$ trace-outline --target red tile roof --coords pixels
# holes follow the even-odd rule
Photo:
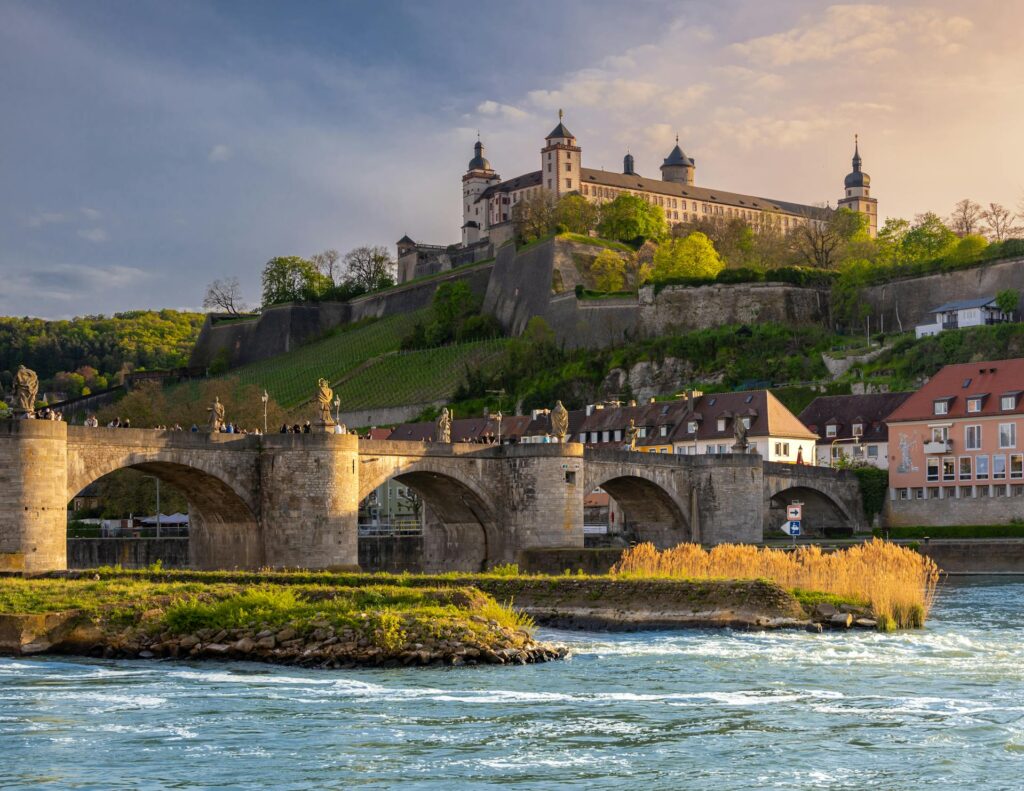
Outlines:
[[[889,416],[888,423],[949,418],[976,417],[1024,413],[1024,358],[949,365],[945,366]],[[1015,407],[1011,412],[1000,409],[1001,395],[1015,394]],[[967,400],[973,397],[983,397],[981,412],[967,412]],[[935,415],[934,403],[939,400],[948,400],[948,414]]]

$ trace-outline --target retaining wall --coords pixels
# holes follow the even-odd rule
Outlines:
[[[189,568],[189,539],[185,537],[168,538],[68,538],[67,543],[67,563],[69,569],[83,569],[119,565],[123,568],[132,569],[147,567],[158,561],[166,568]]]

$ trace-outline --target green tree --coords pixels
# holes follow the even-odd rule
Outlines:
[[[596,256],[590,267],[596,290],[607,292],[617,292],[623,289],[626,277],[626,264],[622,257],[611,250],[605,249]]]
[[[553,216],[553,221],[556,228],[562,228],[566,231],[581,234],[587,234],[596,227],[599,215],[598,207],[577,193],[569,193],[561,198],[554,207]]]
[[[869,282],[877,267],[872,262],[862,259],[856,259],[845,262],[841,267],[839,276],[833,284],[830,302],[834,321],[849,327],[859,327],[869,314],[870,305],[863,297],[863,289]]]
[[[866,235],[867,219],[863,214],[841,207],[823,220],[816,217],[808,217],[790,234],[798,261],[805,265],[825,269],[836,269],[848,256],[847,246],[852,243],[862,241]]]
[[[1020,302],[1020,292],[1015,289],[1005,289],[998,292],[995,299],[996,305],[1002,312],[1012,316],[1015,313]]]
[[[512,221],[517,239],[522,243],[528,243],[549,235],[554,232],[555,220],[556,198],[550,190],[542,189],[536,194],[522,199],[512,208]]]
[[[649,203],[634,195],[623,193],[611,201],[602,205],[600,209],[600,221],[598,225],[598,232],[601,237],[625,242],[640,243],[649,239],[657,240],[665,237],[669,230],[663,209],[656,205]]]
[[[470,317],[479,314],[480,300],[464,281],[442,283],[435,291],[432,301],[432,316],[423,333],[423,346],[435,346],[451,342],[457,338],[464,322]],[[475,327],[471,330],[476,333],[479,329]]]
[[[686,237],[667,240],[658,246],[653,258],[653,270],[651,276],[652,282],[659,283],[682,278],[713,278],[726,266],[706,235],[700,232],[695,232]]]
[[[269,260],[264,267],[262,274],[263,297],[261,303],[265,306],[286,302],[316,299],[323,292],[332,285],[327,277],[321,273],[313,262],[298,256],[279,256]]]
[[[947,256],[948,263],[955,267],[969,264],[980,260],[989,243],[983,236],[976,234],[969,234],[961,237],[952,247]]]
[[[344,257],[345,281],[366,292],[376,291],[394,285],[396,265],[387,249],[382,246],[362,246],[349,251]],[[333,279],[327,285],[334,285]]]
[[[914,223],[903,237],[900,248],[900,259],[904,262],[914,263],[934,260],[948,256],[959,241],[955,233],[947,227],[935,213],[927,212],[916,217]]]

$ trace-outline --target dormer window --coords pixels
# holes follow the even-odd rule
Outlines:
[[[826,426],[826,437],[833,437],[837,436],[837,426],[833,424]]]
[[[947,415],[949,411],[949,402],[945,399],[940,400],[933,401],[933,413],[936,415]]]
[[[726,422],[725,418],[718,418],[716,426],[718,432],[722,432],[726,430]]]
[[[967,413],[977,413],[981,412],[982,406],[982,398],[969,398],[967,401]]]
[[[691,434],[696,434],[698,429],[697,422],[695,421],[689,421],[687,425],[687,432]]]
[[[749,417],[743,417],[742,419],[742,423],[745,429],[749,430],[751,426],[751,418]]]
[[[863,423],[853,423],[852,426],[852,434],[855,438],[863,435]]]
[[[664,425],[660,426],[660,436],[664,437],[667,436],[668,431],[668,427],[669,426]]]
[[[1008,411],[1015,409],[1017,394],[1005,394],[1001,396],[1000,405],[1001,410]]]

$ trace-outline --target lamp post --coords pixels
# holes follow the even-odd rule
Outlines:
[[[503,415],[499,408],[499,410],[495,416],[497,427],[497,443],[500,447],[501,443],[501,428]]]
[[[269,395],[265,388],[261,397],[261,400],[263,404],[264,418],[264,434],[267,434],[268,429],[267,420],[267,412],[269,397]]]
[[[333,402],[336,412],[335,420],[336,424],[340,423],[340,402],[341,404],[340,396],[336,396]]]

